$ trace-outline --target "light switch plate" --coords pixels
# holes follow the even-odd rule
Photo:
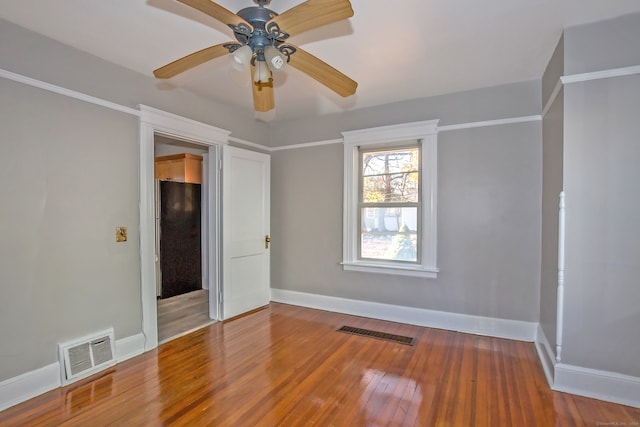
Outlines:
[[[116,242],[126,242],[127,240],[127,227],[116,227]]]

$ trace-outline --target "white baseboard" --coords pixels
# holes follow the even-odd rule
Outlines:
[[[0,382],[0,411],[25,401],[61,386],[61,370],[59,361],[51,364],[6,380]],[[144,337],[142,333],[118,340],[115,344],[117,362],[123,361],[143,353],[144,351]]]
[[[271,301],[342,313],[421,326],[430,327],[474,334],[532,342],[536,339],[537,323],[453,313],[356,300],[271,288]]]
[[[60,371],[60,367],[58,362],[43,367],[0,382],[0,411],[56,388],[61,385]]]
[[[145,339],[144,334],[140,333],[116,341],[115,346],[116,354],[116,358],[118,363],[126,360],[141,354],[145,351]]]
[[[555,356],[553,353],[552,348],[540,324],[538,324],[537,331],[537,335],[535,344],[536,350],[549,386],[552,387],[554,382],[554,374]]]
[[[558,391],[564,392],[635,407],[640,409],[640,378],[611,372],[579,367],[560,363],[555,365],[555,379],[552,389]]]

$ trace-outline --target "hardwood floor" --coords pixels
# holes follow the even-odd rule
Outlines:
[[[208,290],[199,290],[165,299],[158,300],[157,306],[158,326],[158,337],[159,343],[163,343],[169,340],[214,322],[209,317],[209,311]]]
[[[640,409],[623,406],[551,391],[546,383],[533,344],[406,325],[272,303],[268,308],[228,322],[217,323],[166,343],[157,349],[117,365],[112,372],[84,384],[57,389],[0,413],[0,426],[24,425],[63,426],[83,425],[294,426],[557,426],[639,425]],[[414,347],[335,331],[342,324],[416,338]]]

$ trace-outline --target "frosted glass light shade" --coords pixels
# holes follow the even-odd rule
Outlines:
[[[253,52],[250,46],[246,45],[239,48],[232,53],[232,57],[233,61],[232,61],[234,68],[240,71],[245,70],[250,62]]]
[[[283,69],[286,64],[286,59],[281,53],[278,49],[273,46],[267,46],[264,51],[265,59],[268,66],[271,71],[277,72]]]
[[[254,82],[259,83],[268,83],[271,78],[271,73],[265,61],[256,61],[255,63],[254,78]]]

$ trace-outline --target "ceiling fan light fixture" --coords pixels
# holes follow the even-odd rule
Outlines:
[[[214,45],[190,54],[169,63],[153,71],[155,78],[167,79],[228,53],[231,54],[233,68],[239,71],[249,71],[254,82],[252,88],[255,110],[261,112],[270,111],[274,108],[273,83],[272,73],[281,71],[295,54],[292,66],[343,97],[353,95],[357,87],[357,83],[322,60],[286,41],[290,36],[349,18],[354,14],[350,0],[297,0],[302,2],[280,14],[266,7],[272,0],[252,0],[257,6],[247,7],[234,13],[212,0],[178,0],[184,4],[191,7],[228,26],[233,32],[235,40]]]
[[[276,47],[272,46],[267,46],[264,51],[264,54],[267,65],[272,72],[277,72],[283,69],[287,62],[286,58],[284,58],[282,54]]]
[[[246,69],[250,62],[253,54],[251,47],[247,45],[245,45],[235,50],[232,54],[233,65],[237,70],[241,71]]]

